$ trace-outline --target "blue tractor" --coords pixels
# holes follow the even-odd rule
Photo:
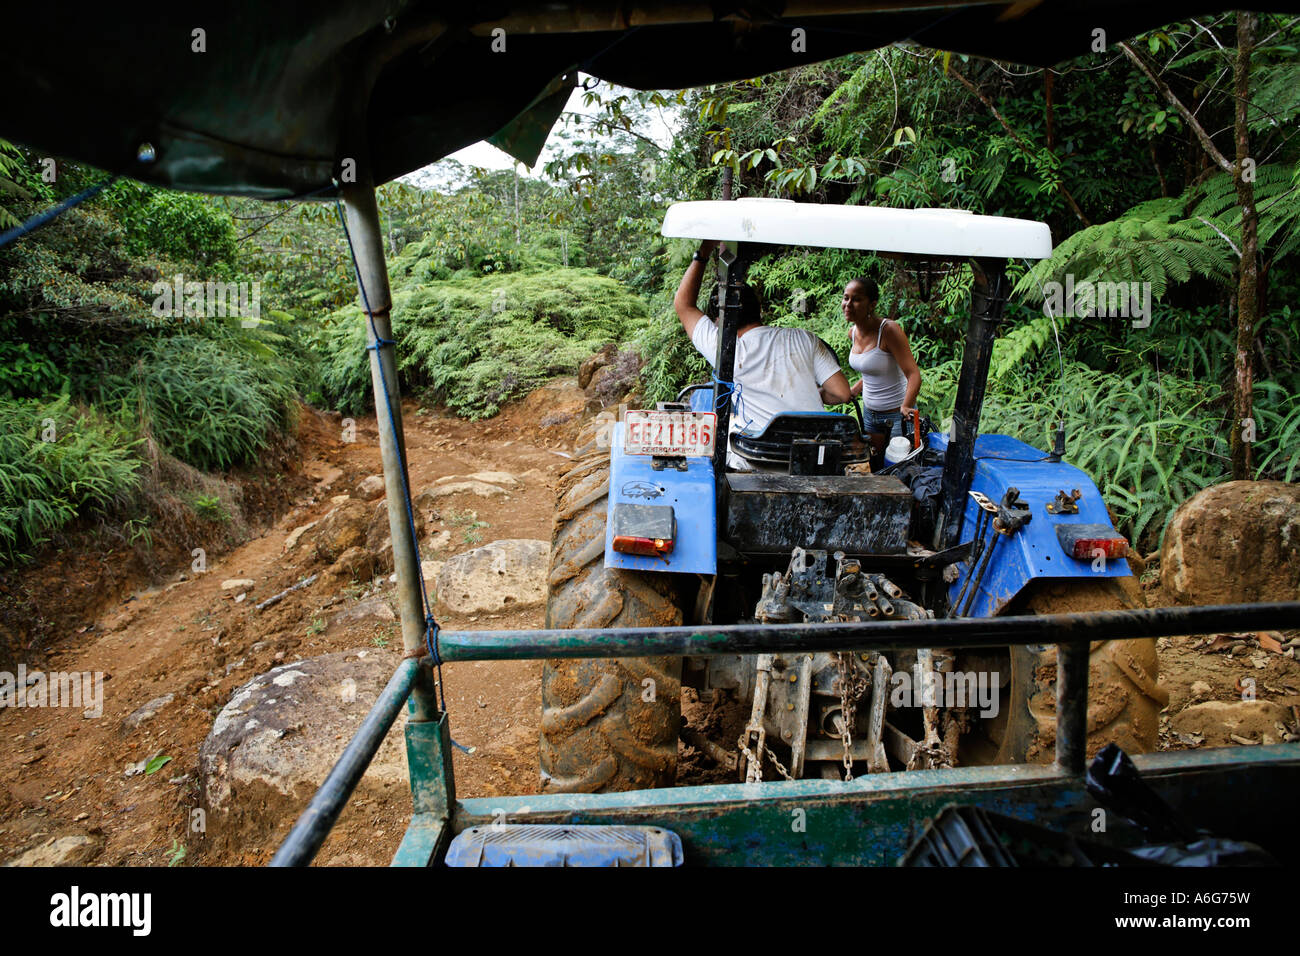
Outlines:
[[[1117,609],[1137,603],[1126,548],[1092,479],[1064,459],[1064,434],[1047,453],[1006,435],[979,435],[978,427],[993,345],[1007,299],[1006,262],[1050,255],[1050,232],[1044,223],[946,210],[908,210],[741,199],[733,202],[684,202],[667,210],[664,236],[724,240],[718,279],[719,346],[713,383],[684,389],[678,400],[595,423],[559,486],[547,601],[547,628],[666,627],[676,625],[894,620]],[[692,727],[688,739],[719,762],[734,762],[740,780],[848,778],[865,773],[1052,759],[1055,714],[1056,648],[1031,645],[878,653],[823,652],[638,658],[549,660],[543,672],[540,760],[544,790],[594,792],[672,786],[677,772],[683,685],[732,701],[732,730],[718,737]],[[730,426],[741,284],[749,261],[775,249],[803,246],[860,249],[911,260],[920,272],[968,261],[974,273],[973,301],[955,406],[947,430],[916,429],[912,452],[889,467],[871,470],[872,443],[858,408],[853,415],[821,411],[777,415],[760,433]],[[1089,750],[1113,740],[1130,752],[1155,749],[1158,715],[1168,697],[1158,685],[1154,640],[1095,641],[1090,653]]]

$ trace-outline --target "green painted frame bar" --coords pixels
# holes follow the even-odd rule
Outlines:
[[[938,647],[954,649],[1037,643],[1060,644],[1097,640],[1209,633],[1221,628],[1244,629],[1294,628],[1300,625],[1300,601],[1247,604],[1148,608],[1066,614],[923,620],[892,620],[843,623],[762,624],[515,631],[440,632],[437,649],[443,662],[552,658],[591,658],[775,653],[780,651],[893,650]]]
[[[406,747],[414,813],[410,824],[392,862],[393,866],[429,866],[443,852],[450,833],[448,824],[456,803],[448,716],[444,712],[437,721],[409,722],[406,727]]]
[[[689,787],[604,794],[566,794],[466,799],[456,804],[450,828],[424,814],[415,817],[393,865],[424,865],[440,861],[444,842],[454,833],[500,821],[519,823],[657,825],[674,831],[682,839],[688,865],[894,865],[922,832],[925,822],[950,804],[972,805],[1094,840],[1097,807],[1079,777],[1037,765],[1004,766],[887,773],[860,777],[848,782],[814,780]],[[1300,743],[1134,756],[1145,780],[1190,823],[1222,835],[1258,842],[1284,861],[1300,856],[1300,829],[1278,827],[1276,814],[1265,810],[1278,794],[1294,793],[1300,785]],[[1106,821],[1106,842],[1134,844],[1141,839],[1135,827],[1113,818]]]

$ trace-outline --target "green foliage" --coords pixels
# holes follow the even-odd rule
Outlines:
[[[178,865],[186,859],[187,853],[187,848],[180,844],[179,840],[174,837],[172,846],[168,851],[168,868],[173,867]]]
[[[148,761],[144,769],[145,775],[151,775],[157,772],[165,765],[174,759],[170,756],[159,754]]]
[[[194,498],[193,505],[196,514],[206,520],[224,522],[229,521],[230,517],[219,495],[199,495]]]
[[[1233,178],[1222,172],[1180,197],[1156,199],[1139,204],[1117,219],[1078,231],[1060,243],[1049,258],[1040,262],[1023,277],[1013,291],[1031,301],[1042,302],[1042,284],[1050,280],[1061,281],[1068,272],[1076,281],[1150,281],[1154,300],[1163,298],[1172,285],[1184,283],[1197,276],[1227,283],[1232,279],[1240,243],[1241,219]],[[1254,195],[1260,215],[1259,240],[1269,258],[1284,256],[1294,250],[1300,238],[1300,192],[1293,184],[1297,169],[1292,165],[1278,164],[1258,168]]]
[[[1039,448],[1050,448],[1058,418],[1065,421],[1068,439],[1066,459],[1094,479],[1117,520],[1117,528],[1147,552],[1158,546],[1166,523],[1176,506],[1204,487],[1230,479],[1228,395],[1220,385],[1160,373],[1142,363],[1123,373],[1101,371],[1071,360],[1061,376],[1055,367],[1026,371],[1013,380],[991,384],[982,410],[981,432],[1009,434]],[[1255,445],[1256,477],[1293,480],[1300,470],[1300,400],[1275,382],[1258,383],[1255,392],[1258,439]],[[928,369],[919,407],[937,423],[946,419],[953,406],[960,363],[954,360]]]
[[[573,373],[579,363],[606,342],[622,342],[646,322],[645,305],[616,282],[588,270],[564,269],[432,282],[418,281],[419,273],[428,267],[421,259],[411,263],[403,256],[395,273],[412,279],[394,292],[394,322],[400,368],[410,386],[427,388],[431,398],[471,419],[494,415],[502,403],[526,393],[553,376]],[[324,319],[315,346],[327,359],[321,375],[325,393],[340,409],[356,412],[368,406],[371,377],[365,345],[365,320],[356,308],[345,308]]]
[[[65,395],[52,402],[0,399],[0,558],[9,563],[24,559],[51,534],[92,509],[105,509],[127,497],[138,485],[140,464],[135,454],[135,446],[122,429],[90,411],[77,409]]]
[[[140,352],[130,374],[111,381],[105,389],[107,401],[138,421],[143,433],[152,435],[163,449],[183,461],[201,469],[226,469],[253,461],[258,452],[265,448],[275,429],[287,426],[294,392],[288,370],[271,356],[233,335],[211,338],[195,334],[182,334],[150,341]]]
[[[0,138],[0,231],[20,224],[22,220],[10,206],[15,199],[24,204],[21,208],[25,211],[25,204],[32,201],[41,201],[49,198],[49,190],[32,172],[26,161],[24,150]]]
[[[57,366],[49,356],[25,342],[4,335],[0,340],[0,386],[6,396],[31,397],[59,392],[62,377]],[[16,325],[13,321],[0,319],[0,336],[3,331]]]
[[[117,211],[117,219],[124,226],[126,250],[132,255],[139,257],[155,256],[174,261],[191,261],[207,266],[233,262],[236,250],[234,224],[229,214],[208,199],[197,195],[156,188],[131,180],[119,180],[103,193],[103,204]]]

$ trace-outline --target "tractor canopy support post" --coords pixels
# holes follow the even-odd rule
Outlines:
[[[363,309],[368,301],[373,323],[367,318],[366,325],[379,440],[384,476],[404,652],[411,657],[425,647],[425,622],[422,575],[411,520],[407,510],[408,476],[394,343],[376,346],[376,338],[392,343],[391,298],[374,187],[367,177],[358,176],[358,182],[341,186],[347,225],[356,258],[359,282],[364,292]],[[431,678],[424,668],[412,691],[412,721],[436,720],[438,716]]]
[[[974,274],[971,318],[969,323],[942,477],[939,518],[936,524],[935,548],[941,550],[959,543],[966,503],[974,472],[974,446],[978,431],[995,337],[1004,312],[1008,294],[1008,284],[1004,259],[973,259],[972,263]]]
[[[729,250],[724,247],[719,256],[718,289],[719,333],[717,357],[715,365],[714,407],[717,414],[717,420],[714,459],[715,472],[720,483],[725,480],[725,466],[729,445],[729,424],[736,400],[734,381],[737,334],[741,319],[740,286],[744,280],[744,264],[736,250]]]

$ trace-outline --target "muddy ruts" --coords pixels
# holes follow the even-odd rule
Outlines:
[[[544,791],[603,792],[671,786],[674,782],[680,721],[680,657],[608,659],[559,659],[545,661],[542,679],[542,714],[539,744],[540,767]],[[597,450],[578,461],[560,481],[553,533],[546,616],[547,628],[680,625],[682,616],[666,576],[605,569],[604,553],[609,464],[609,452]]]
[[[1112,741],[1129,753],[1143,753],[1157,750],[1159,713],[1168,702],[1168,692],[1158,684],[1158,665],[1155,641],[1151,638],[1098,640],[1089,644],[1089,665],[1086,751],[1090,755]],[[1055,713],[1056,647],[1029,646],[1011,647],[1011,680],[1006,721],[996,734],[998,751],[994,762],[1048,762],[1053,758],[1056,729]],[[1023,613],[1046,614],[1126,609],[1137,603],[1114,578],[1098,580],[1036,582],[1017,604]]]

